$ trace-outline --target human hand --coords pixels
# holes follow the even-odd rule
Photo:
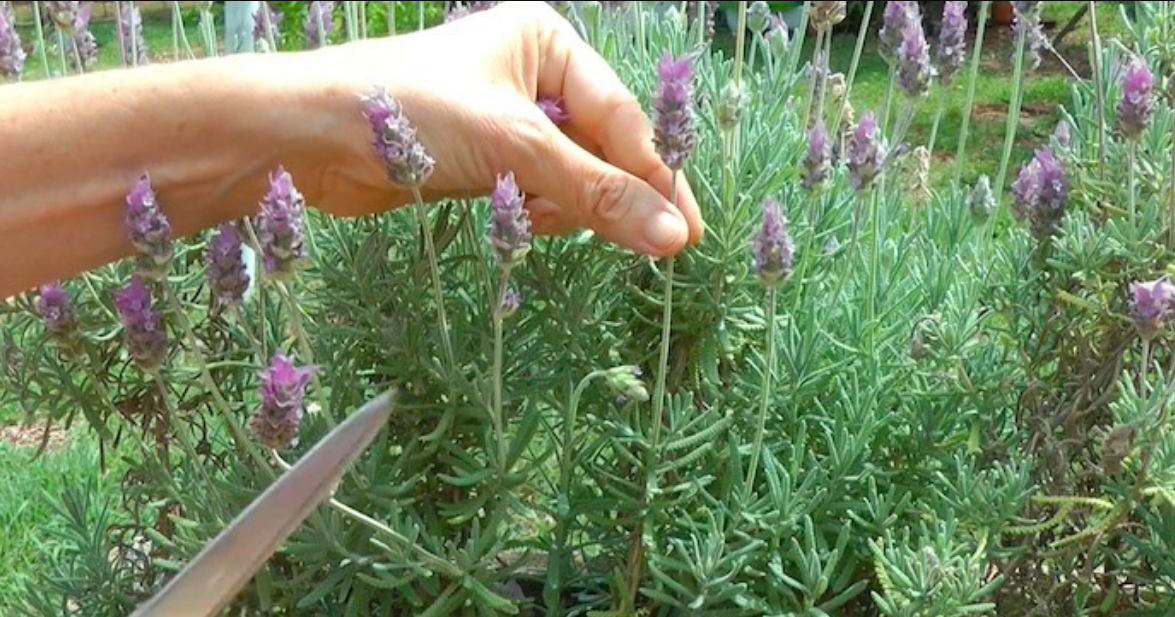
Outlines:
[[[578,36],[569,23],[544,3],[510,2],[429,30],[385,39],[372,39],[310,52],[298,60],[318,67],[327,86],[318,91],[353,114],[338,132],[339,143],[347,143],[320,174],[320,208],[338,215],[366,214],[410,203],[411,193],[389,182],[383,165],[371,150],[371,130],[359,113],[359,97],[382,85],[401,102],[422,143],[437,164],[421,191],[426,200],[489,194],[498,175],[511,171],[524,194],[535,233],[558,234],[588,227],[607,240],[641,253],[666,257],[701,239],[704,227],[696,200],[683,174],[678,178],[676,205],[668,202],[672,173],[654,151],[651,123],[635,98],[604,60]],[[557,128],[534,103],[539,97],[559,98],[570,119]]]

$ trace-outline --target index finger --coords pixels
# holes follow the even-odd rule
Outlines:
[[[672,172],[662,161],[654,149],[652,125],[635,95],[626,87],[606,60],[577,35],[571,25],[549,7],[550,17],[541,20],[538,33],[539,53],[537,90],[539,95],[562,98],[571,128],[598,144],[607,161],[644,180],[668,198],[671,190]],[[689,242],[695,245],[703,236],[703,222],[697,202],[689,183],[682,174],[678,178],[675,204],[685,218],[689,228]]]

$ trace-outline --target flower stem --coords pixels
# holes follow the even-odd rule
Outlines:
[[[1026,29],[1021,28],[1017,38],[1017,48],[1014,65],[1013,88],[1009,106],[1003,151],[994,189],[997,197],[997,204],[1002,204],[1004,200],[1004,183],[1018,124],[1022,94],[1023,68],[1024,53],[1026,44]]]
[[[874,190],[871,196],[870,213],[872,228],[870,239],[871,246],[867,295],[867,303],[868,309],[867,322],[870,332],[868,339],[868,347],[870,355],[874,353],[875,327],[875,321],[877,317],[877,302],[876,297],[880,266],[882,240],[881,236],[882,228],[880,219],[881,215],[881,191]]]
[[[387,28],[389,36],[396,36],[396,2],[392,1],[387,1],[386,6]]]
[[[263,362],[268,359],[268,337],[266,333],[266,295],[264,286],[257,280],[254,284],[254,290],[257,295],[258,309],[258,335],[261,352],[259,360]],[[245,216],[243,220],[245,230],[249,240],[255,250],[254,259],[254,270],[257,274],[258,279],[262,276],[264,264],[260,249],[261,245],[251,218]]]
[[[830,29],[824,36],[824,50],[821,56],[823,61],[819,71],[819,77],[816,98],[815,114],[818,121],[823,122],[825,111],[824,105],[827,88],[828,78],[831,73],[831,59],[830,61],[832,33]]]
[[[816,39],[813,50],[813,59],[810,65],[811,69],[811,73],[809,77],[809,81],[807,97],[805,101],[805,105],[803,122],[801,126],[805,131],[810,125],[810,119],[815,96],[816,87],[820,69],[818,60],[824,46],[823,41],[825,34],[825,29],[820,29],[817,33]]]
[[[776,338],[775,334],[776,320],[777,286],[773,284],[768,287],[767,316],[767,353],[764,367],[760,406],[756,431],[752,448],[748,472],[744,486],[744,502],[749,501],[753,488],[763,444],[771,392],[771,383],[775,365]]]
[[[966,148],[969,131],[970,118],[974,100],[975,90],[980,64],[985,31],[990,9],[991,2],[987,0],[980,3],[977,27],[965,102],[962,113],[958,147],[956,152],[955,171],[954,177],[956,184],[960,181],[966,158]]]
[[[1131,140],[1128,149],[1128,196],[1129,212],[1133,223],[1137,220],[1136,182],[1136,173],[1135,169],[1137,158],[1137,154],[1138,144],[1137,140]]]
[[[840,127],[844,113],[849,103],[851,92],[869,25],[871,21],[871,16],[875,2],[871,0],[866,3],[865,11],[859,29],[856,43],[848,74],[846,76],[845,92],[835,118],[835,122],[831,128],[839,143],[841,134]]]
[[[493,362],[493,382],[492,419],[497,451],[497,462],[500,480],[504,480],[507,469],[507,460],[508,452],[504,418],[502,409],[503,337],[503,317],[500,310],[508,289],[510,274],[510,267],[503,267],[497,296],[493,306],[493,335],[494,339]]]
[[[1105,144],[1105,105],[1101,69],[1101,58],[1102,50],[1097,26],[1096,11],[1096,3],[1091,0],[1088,4],[1088,14],[1087,18],[1089,22],[1092,52],[1091,57],[1091,70],[1095,95],[1095,109],[1097,125],[1098,147],[1098,160],[1099,178],[1104,180],[1106,167]],[[1175,232],[1173,232],[1173,245],[1175,245]]]
[[[939,83],[939,99],[928,142],[927,148],[932,159],[934,149],[941,120],[945,110],[948,89],[946,84]]]
[[[191,466],[196,468],[198,473],[207,486],[208,492],[215,496],[219,511],[223,511],[225,505],[209,474],[200,460],[197,452],[193,444],[193,439],[187,425],[179,415],[178,411],[171,402],[169,393],[159,370],[155,370],[152,374],[160,396],[167,412],[169,423],[176,427],[176,431],[181,447],[189,459]],[[218,523],[224,523],[217,514]]]
[[[423,30],[425,26],[424,7],[424,2],[417,2],[418,30]]]
[[[649,448],[654,460],[659,457],[659,444],[666,393],[666,383],[670,345],[672,310],[673,284],[675,260],[675,256],[670,256],[666,260],[661,341],[656,384],[653,399],[653,407],[652,430]],[[677,172],[671,181],[670,202],[676,204],[677,188]]]
[[[320,3],[315,15],[318,28],[317,32],[319,39],[318,43],[320,48],[328,46],[328,36],[325,30],[325,18],[323,14],[323,7]]]
[[[312,347],[302,322],[300,310],[295,294],[289,285],[284,281],[279,281],[279,287],[290,312],[291,326],[299,347],[303,362],[307,364],[314,364]],[[327,403],[322,384],[317,371],[311,376],[314,383],[316,395],[320,406],[320,412],[325,419],[329,428],[333,429],[336,425],[335,421]]]
[[[1142,337],[1142,346],[1139,364],[1138,387],[1140,396],[1147,397],[1148,393],[1147,372],[1149,364],[1150,345],[1150,341],[1147,337]]]
[[[252,328],[248,321],[247,314],[241,306],[238,305],[233,307],[234,316],[238,322],[247,339],[258,362],[265,362],[267,359],[260,343],[258,336],[254,333]]]
[[[894,68],[890,68],[888,81],[884,97],[882,122],[881,127],[882,134],[888,134],[888,129],[892,103],[896,82],[897,72]]]
[[[51,78],[49,66],[48,55],[44,31],[44,25],[41,18],[41,2],[35,0],[32,4],[34,21],[37,37],[39,54],[46,79]]]
[[[178,1],[171,2],[173,13],[173,19],[179,39],[179,44],[182,44],[188,58],[194,60],[195,56],[186,36],[186,30],[184,24],[180,6]],[[178,60],[178,45],[176,53]]]
[[[413,187],[412,191],[415,202],[414,208],[420,225],[430,269],[436,309],[438,324],[441,331],[443,348],[448,369],[453,370],[455,366],[455,361],[444,302],[443,291],[437,257],[432,235],[432,229],[429,222],[422,196],[418,187]]]

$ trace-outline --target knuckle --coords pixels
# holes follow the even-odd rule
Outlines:
[[[586,191],[585,202],[588,206],[588,210],[595,220],[607,223],[615,223],[624,219],[631,210],[634,201],[633,184],[619,174],[602,174],[586,183]]]

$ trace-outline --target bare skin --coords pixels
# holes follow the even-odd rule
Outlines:
[[[667,257],[702,239],[703,221],[686,179],[679,177],[676,204],[669,204],[671,173],[654,152],[650,120],[610,67],[546,3],[508,3],[428,31],[295,53],[243,55],[109,71],[43,82],[29,82],[0,86],[0,298],[6,298],[46,282],[63,279],[132,254],[122,223],[126,193],[142,173],[149,172],[161,206],[180,237],[256,212],[271,170],[284,165],[310,204],[338,217],[368,214],[409,204],[412,195],[391,184],[372,150],[370,129],[361,113],[359,97],[379,85],[400,100],[437,167],[422,191],[426,200],[489,194],[498,175],[513,170],[537,234],[558,234],[589,227],[606,240],[643,254]],[[556,128],[533,103],[540,96],[561,97],[571,121]]]

